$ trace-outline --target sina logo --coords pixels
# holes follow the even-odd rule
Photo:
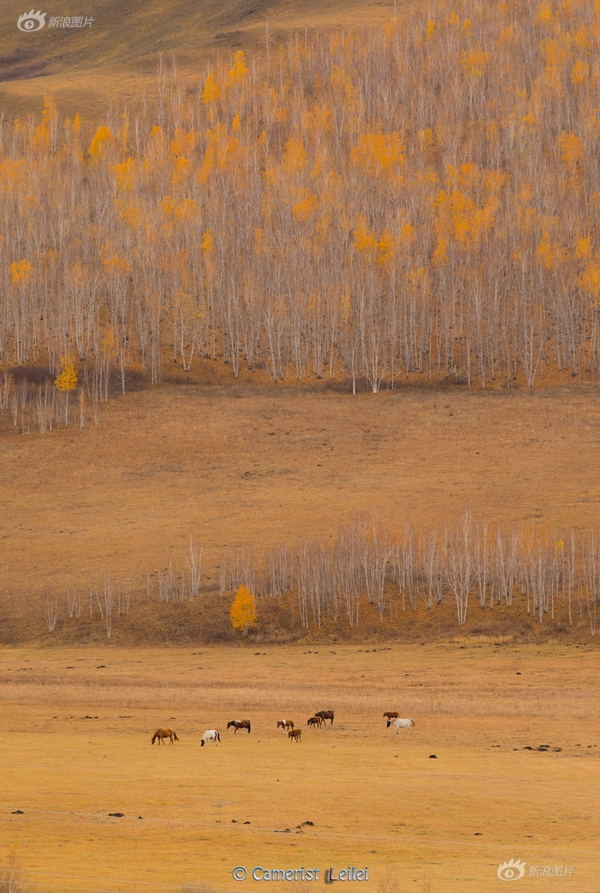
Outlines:
[[[505,881],[513,881],[521,879],[525,874],[526,861],[510,859],[512,860],[504,862],[499,866],[497,873],[499,878]]]
[[[40,30],[44,27],[46,13],[36,12],[32,9],[29,13],[25,13],[20,16],[17,23],[18,28],[22,31],[28,32],[32,32]]]

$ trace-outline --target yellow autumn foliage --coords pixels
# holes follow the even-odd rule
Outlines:
[[[77,387],[78,381],[77,369],[73,360],[67,357],[61,357],[61,370],[54,382],[55,386],[59,391],[66,392],[73,390]]]
[[[234,629],[242,630],[246,635],[250,628],[255,627],[257,617],[254,597],[251,591],[244,585],[240,585],[230,609],[230,616],[231,624]]]

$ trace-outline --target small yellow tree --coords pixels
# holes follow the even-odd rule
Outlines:
[[[67,357],[61,357],[61,371],[54,382],[56,388],[64,394],[64,406],[65,426],[68,426],[69,418],[69,402],[70,392],[76,389],[78,382],[77,370],[73,361]]]
[[[96,132],[90,144],[88,151],[91,166],[101,157],[105,146],[113,140],[113,135],[110,129],[103,124]]]
[[[64,392],[73,390],[77,387],[78,379],[76,367],[73,361],[66,357],[61,357],[61,371],[55,380],[54,383],[57,389]]]
[[[248,629],[254,627],[256,623],[256,611],[254,597],[251,591],[245,585],[241,585],[238,589],[230,610],[230,615],[231,623],[233,628],[243,630],[244,635],[247,635]]]

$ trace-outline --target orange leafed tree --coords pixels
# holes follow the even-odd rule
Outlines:
[[[55,380],[54,384],[58,390],[65,392],[73,390],[77,387],[78,380],[77,371],[74,363],[69,357],[61,357],[61,371]]]
[[[89,157],[91,162],[94,162],[101,157],[105,145],[114,138],[108,126],[102,125],[96,132],[90,144],[88,151]]]
[[[239,50],[235,54],[232,67],[227,74],[227,83],[232,84],[241,83],[248,71],[248,69],[245,63],[245,55],[243,51]]]
[[[211,71],[206,78],[202,95],[202,99],[205,105],[220,98],[221,91]]]
[[[27,260],[23,259],[22,260],[11,263],[10,268],[12,282],[16,285],[29,282],[32,276],[33,269]]]
[[[249,629],[256,625],[256,612],[254,596],[250,590],[244,585],[240,585],[230,610],[230,616],[232,627],[235,629],[243,630],[244,635],[247,635]]]

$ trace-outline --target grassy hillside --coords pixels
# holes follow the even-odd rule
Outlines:
[[[542,530],[572,527],[582,531],[597,524],[600,493],[596,471],[600,424],[597,390],[592,386],[484,393],[455,388],[407,388],[371,395],[247,383],[221,384],[211,383],[164,386],[115,398],[101,408],[98,425],[88,416],[86,427],[58,428],[44,435],[18,433],[8,413],[1,418],[0,476],[2,480],[1,544],[4,575],[0,585],[6,641],[37,636],[44,627],[40,597],[45,591],[59,596],[64,619],[66,590],[77,587],[87,601],[90,584],[101,588],[105,573],[131,580],[135,593],[126,641],[147,637],[156,642],[156,614],[145,614],[138,601],[149,573],[155,589],[158,574],[172,562],[176,570],[182,567],[190,533],[204,548],[203,590],[218,595],[219,565],[247,547],[261,559],[266,550],[284,543],[293,548],[305,538],[330,543],[340,525],[372,509],[392,531],[401,531],[405,522],[428,531],[455,525],[467,506],[477,517],[508,526],[525,523]],[[169,624],[184,623],[189,609],[176,606],[161,613],[168,641]],[[481,624],[474,601],[468,623]],[[225,605],[219,623],[226,622]]]
[[[378,0],[311,0],[302,3],[285,0],[206,0],[201,4],[184,0],[134,0],[126,4],[114,0],[86,5],[85,13],[94,19],[92,27],[81,29],[49,29],[49,14],[45,28],[35,33],[23,33],[16,27],[21,8],[4,3],[0,8],[0,32],[2,39],[0,58],[0,108],[11,117],[39,111],[45,95],[52,95],[65,114],[72,115],[76,112],[93,117],[103,115],[109,106],[138,105],[143,93],[153,95],[156,88],[156,71],[161,53],[168,60],[175,56],[180,66],[193,80],[199,75],[207,58],[239,48],[250,51],[265,47],[267,30],[274,44],[284,39],[290,31],[338,26],[350,28],[384,20],[394,12],[401,16],[419,4],[420,0],[396,3]],[[60,0],[51,7],[52,16],[70,16],[84,13],[76,5]]]

